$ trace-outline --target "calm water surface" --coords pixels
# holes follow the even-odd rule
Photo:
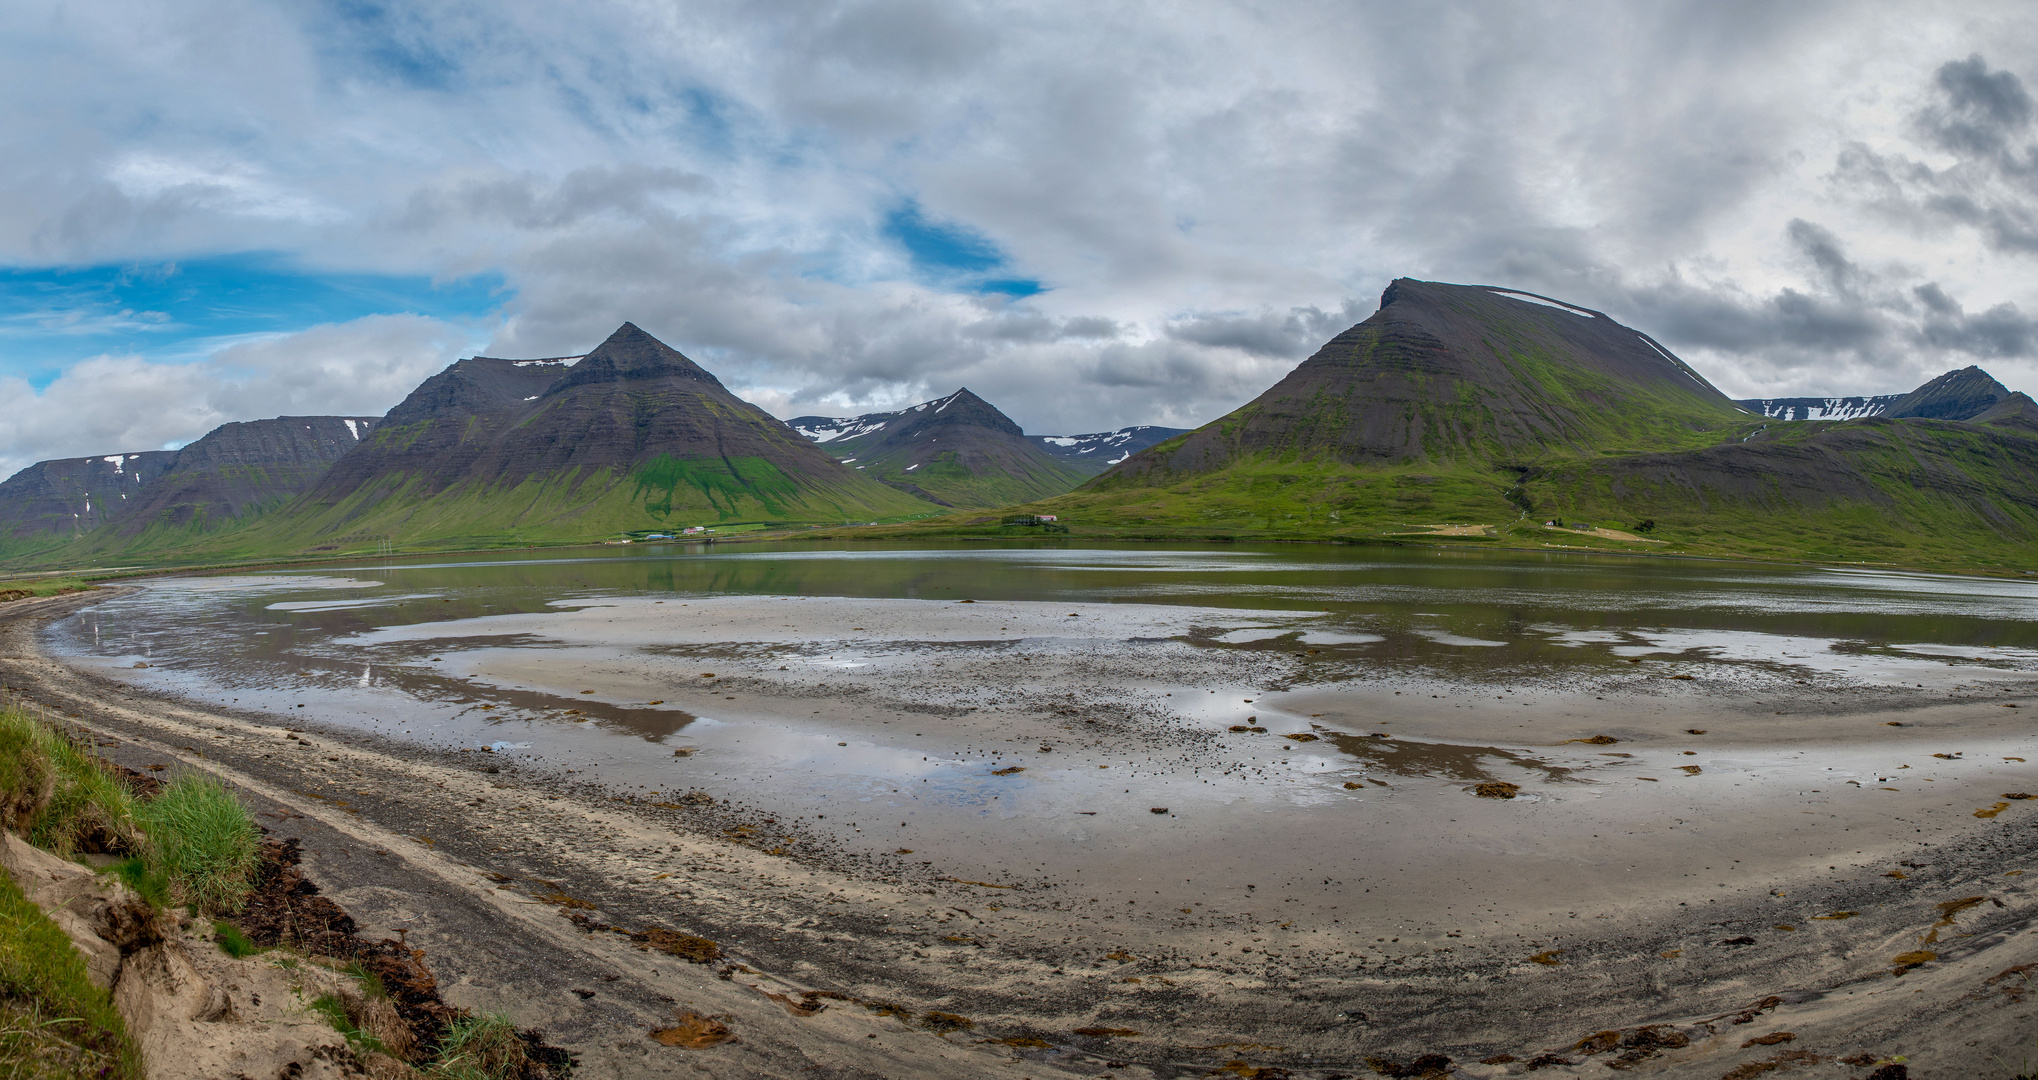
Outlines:
[[[1814,684],[1952,687],[2024,680],[2038,671],[2038,583],[1888,572],[1476,550],[1263,546],[865,545],[679,546],[378,561],[289,572],[155,580],[52,626],[51,646],[118,677],[195,699],[445,748],[483,747],[643,793],[701,787],[834,829],[843,843],[883,853],[900,841],[968,878],[985,865],[1090,865],[1093,875],[1132,874],[1158,854],[1205,860],[1222,840],[1240,878],[1272,872],[1314,888],[1324,850],[1345,847],[1357,816],[1435,807],[1439,820],[1502,812],[1456,790],[1468,768],[1520,768],[1525,782],[1548,782],[1548,738],[1534,751],[1477,750],[1422,788],[1378,767],[1380,745],[1335,736],[1304,746],[1278,736],[1311,729],[1313,713],[1274,717],[1241,672],[1260,661],[1320,665],[1316,691],[1363,678],[1374,692],[1421,686],[1401,703],[1461,692],[1525,719],[1524,687],[1552,699],[1603,675],[1635,676],[1637,658],[1713,680],[1741,669],[1775,691]],[[659,619],[685,620],[739,597],[822,597],[947,603],[1045,600],[1108,626],[1110,611],[1181,612],[1180,625],[1133,643],[1057,629],[1023,641],[812,641],[770,619],[774,640],[679,647],[641,640],[589,643],[584,618],[570,642],[527,627],[607,603],[625,611],[667,599]],[[924,681],[945,662],[967,692],[971,661],[1009,663],[1014,650],[1056,660],[1101,650],[1157,659],[1106,690],[1156,707],[1195,739],[1126,740],[1136,754],[1028,702],[1055,685],[998,691],[1004,715],[970,709],[857,705],[884,696],[886,671]],[[641,672],[670,671],[676,687],[717,654],[716,671],[786,681],[792,692],[688,697],[690,711],[650,701]],[[831,665],[861,669],[869,698],[847,695],[825,710]],[[1750,763],[1704,758],[1706,773],[1731,794]],[[1580,806],[1606,785],[1558,784],[1548,797]],[[1432,863],[1437,838],[1409,834],[1409,865]],[[1596,777],[1629,754],[1565,759]],[[1272,736],[1224,735],[1254,711]],[[602,675],[637,692],[578,695]],[[988,773],[986,762],[1020,760],[1023,776]],[[879,810],[890,817],[883,837],[861,830]],[[1046,736],[1071,740],[1050,756],[1033,747]],[[945,711],[944,732],[916,721]],[[1175,818],[1149,817],[1149,805],[1175,807]]]
[[[255,576],[155,580],[134,596],[106,603],[59,626],[53,640],[64,651],[114,660],[159,660],[231,685],[252,686],[330,656],[336,642],[366,630],[516,612],[544,612],[562,601],[618,596],[756,595],[1122,603],[1330,612],[1362,636],[1378,636],[1375,659],[1470,673],[1589,662],[1579,645],[1609,635],[1642,630],[1654,641],[1731,657],[1789,640],[1838,656],[1889,653],[2018,667],[2038,657],[2038,583],[1865,570],[1776,567],[1716,562],[1470,550],[1452,551],[1282,546],[1256,547],[885,545],[824,548],[803,545],[639,547],[565,556],[493,555],[441,560],[394,560]]]

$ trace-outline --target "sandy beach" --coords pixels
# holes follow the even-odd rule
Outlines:
[[[1598,1074],[1613,1060],[1643,1075],[1719,1077],[1750,1061],[1855,1076],[1841,1061],[1908,1057],[1914,1077],[1989,1075],[1992,1053],[2035,1037],[2024,996],[2035,802],[2004,797],[2038,790],[2028,673],[1925,656],[1739,656],[1721,640],[1699,651],[1675,632],[1573,636],[1605,664],[1486,678],[1377,663],[1380,637],[1323,613],[1172,605],[700,596],[565,600],[548,610],[380,626],[336,641],[330,670],[308,674],[296,714],[197,700],[163,668],[51,659],[17,613],[8,625],[9,686],[141,746],[256,786],[292,812],[430,872],[432,894],[500,910],[503,932],[620,963],[645,1001],[715,999],[749,1042],[712,1051],[671,1051],[612,1021],[478,967],[457,988],[488,1004],[536,1004],[553,1039],[649,1076],[703,1065],[716,1075],[1373,1075],[1440,1053],[1464,1076],[1543,1075]],[[649,958],[603,928],[655,925],[714,939],[729,956],[722,965]],[[309,842],[313,864],[428,936],[438,902],[381,888]],[[432,708],[400,717],[346,702],[395,690]],[[831,1007],[803,1017],[772,998],[811,991]],[[572,757],[562,748],[591,727],[610,735]],[[433,953],[462,964],[457,933]]]

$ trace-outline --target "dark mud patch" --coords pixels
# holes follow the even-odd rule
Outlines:
[[[1357,735],[1316,727],[1321,739],[1329,741],[1344,753],[1382,771],[1410,777],[1439,777],[1478,783],[1500,781],[1488,763],[1494,761],[1540,774],[1545,782],[1583,781],[1574,775],[1582,770],[1552,763],[1522,752],[1495,747],[1423,742],[1387,737]]]

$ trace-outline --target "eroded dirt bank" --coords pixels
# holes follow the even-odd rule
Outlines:
[[[1684,752],[1678,729],[1738,740],[1725,761],[1760,755],[1754,698],[1708,706],[1704,722],[1670,709],[1641,721],[1581,713],[1572,732],[1539,731],[1523,797],[1483,800],[1466,790],[1495,756],[1451,753],[1475,729],[1436,699],[1416,709],[1280,685],[1284,656],[1245,656],[1236,686],[1257,686],[1254,716],[1295,718],[1285,729],[1206,734],[1155,723],[1126,700],[1024,701],[1005,713],[995,768],[1041,769],[1040,738],[1059,741],[1048,760],[1205,753],[1243,770],[1250,755],[1209,739],[1357,739],[1351,783],[1395,796],[1308,826],[1315,837],[1346,831],[1376,869],[1363,884],[1329,875],[1306,896],[1246,877],[1183,891],[1170,884],[1136,900],[1123,872],[1088,881],[1032,858],[1010,875],[956,881],[920,858],[874,856],[820,821],[709,770],[688,788],[635,796],[510,758],[331,730],[292,731],[290,718],[182,702],[56,663],[38,648],[39,623],[97,599],[88,595],[0,606],[0,680],[26,700],[119,739],[113,758],[135,769],[184,762],[240,783],[278,834],[302,836],[308,871],[372,933],[401,930],[426,950],[452,1002],[504,1010],[582,1056],[585,1075],[845,1076],[1244,1075],[1421,1075],[1444,1055],[1466,1076],[1599,1074],[1613,1060],[1644,1074],[1715,1077],[1761,1062],[1810,1075],[1866,1075],[1872,1062],[1904,1054],[1914,1077],[1990,1076],[2038,1034],[2024,1001],[2033,903],[2022,873],[2035,864],[2032,802],[2000,799],[2029,741],[2004,705],[2031,706],[2024,684],[1898,695],[1827,686],[1829,707],[1785,754],[1821,754],[1878,783],[1903,759],[1946,770],[1889,793],[1904,802],[1840,804],[1819,787],[1678,795],[1674,810],[1652,792],[1685,777],[1718,776],[1722,750]],[[731,669],[713,696],[832,708],[840,689]],[[1217,829],[1180,842],[1155,832],[1156,866],[1187,884],[1245,836]],[[647,1039],[681,1008],[723,1016],[738,1040],[696,1050]],[[874,686],[854,696],[871,717],[937,716],[912,694]],[[638,693],[620,669],[597,697]],[[1590,729],[1619,743],[1561,744]],[[1422,768],[1392,768],[1402,754],[1429,757]],[[585,686],[587,669],[550,677]]]

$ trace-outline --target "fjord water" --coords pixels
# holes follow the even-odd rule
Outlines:
[[[1590,636],[1609,633],[1676,644],[1662,651],[1734,659],[1855,668],[1843,658],[1879,655],[2017,670],[2038,654],[2038,583],[1875,570],[1513,551],[1323,547],[914,543],[822,548],[804,544],[638,546],[564,555],[505,554],[395,560],[259,575],[158,580],[67,622],[55,637],[66,652],[130,661],[174,662],[178,670],[251,690],[264,682],[374,657],[348,655],[341,641],[368,628],[448,623],[473,616],[545,611],[561,602],[620,596],[788,596],[1161,605],[1328,613],[1340,624],[1383,639],[1358,651],[1373,661],[1479,678],[1598,663],[1618,641]],[[1781,651],[1784,641],[1824,644],[1820,656]]]
[[[969,880],[1069,877],[1131,902],[1169,907],[1246,882],[1281,882],[1296,917],[1351,915],[1350,885],[1402,868],[1460,882],[1512,857],[1520,914],[1569,908],[1608,882],[1640,889],[1670,833],[1692,820],[1727,822],[1763,797],[1810,806],[1837,835],[1888,816],[1908,790],[1869,782],[1916,758],[1939,790],[2024,782],[2002,758],[2028,742],[2014,712],[1972,708],[1961,734],[1970,756],[1936,762],[1885,717],[2023,684],[2038,667],[2038,583],[1836,568],[1462,549],[1034,544],[684,545],[381,561],[287,572],[152,581],[53,626],[50,645],[114,676],[199,701],[470,753],[485,746],[498,756],[654,799],[693,789],[759,807],[860,855],[904,855]],[[1824,850],[1796,827],[1769,852],[1726,827],[1707,840],[1677,833],[1681,859],[1716,843],[1753,871]],[[1512,802],[1471,797],[1468,783],[1504,779],[1524,786]],[[1147,880],[1160,864],[1194,868],[1167,894]],[[1406,918],[1434,906],[1415,887]]]

